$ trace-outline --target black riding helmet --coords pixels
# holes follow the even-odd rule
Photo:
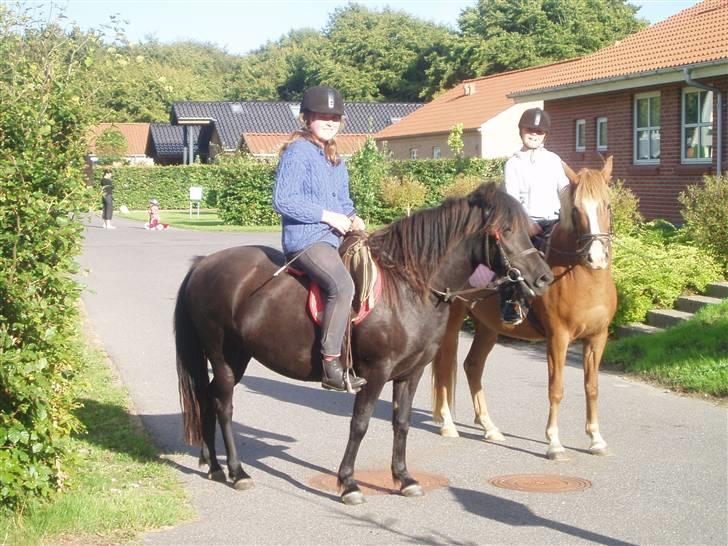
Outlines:
[[[518,125],[519,129],[523,128],[528,129],[536,129],[544,131],[545,133],[549,133],[551,127],[550,116],[545,111],[540,108],[532,108],[524,111],[521,117]]]
[[[344,105],[342,96],[337,90],[331,87],[323,85],[319,85],[309,88],[304,94],[300,108],[301,112],[309,112],[327,114],[343,115],[344,111]]]

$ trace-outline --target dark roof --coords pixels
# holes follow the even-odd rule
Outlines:
[[[299,102],[282,102],[247,101],[243,102],[177,102],[172,105],[171,124],[204,122],[210,119],[214,124],[224,149],[230,150],[238,148],[241,136],[245,133],[289,133],[299,128],[298,115]],[[346,122],[342,132],[346,134],[373,134],[422,107],[422,103],[345,103],[345,114]]]
[[[183,135],[184,127],[162,123],[152,123],[150,126],[150,143],[153,157],[158,157],[162,158],[171,157],[177,157],[181,158],[183,155]],[[199,138],[200,128],[196,126],[190,126],[191,132],[193,138],[195,155],[199,150]]]

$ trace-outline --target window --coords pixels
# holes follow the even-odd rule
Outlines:
[[[635,95],[634,109],[634,163],[658,163],[660,156],[660,97],[659,93],[652,93],[648,94]]]
[[[584,151],[586,147],[585,140],[585,134],[586,122],[583,118],[579,120],[576,120],[576,151]]]
[[[597,150],[607,150],[608,145],[607,134],[607,117],[601,117],[597,118],[596,125],[596,136]]]
[[[417,148],[410,148],[410,159],[415,160],[417,159]]]
[[[432,155],[433,159],[440,159],[441,157],[441,148],[438,146],[433,146],[432,151]]]
[[[682,99],[682,140],[681,153],[683,162],[711,162],[713,151],[713,91],[690,89],[684,89]]]

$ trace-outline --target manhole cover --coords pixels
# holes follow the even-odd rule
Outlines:
[[[525,475],[521,474],[513,475],[498,476],[489,480],[490,484],[497,487],[507,489],[521,491],[543,493],[558,493],[576,491],[582,491],[591,487],[591,482],[585,479],[576,477],[554,475],[536,474]]]
[[[399,489],[394,486],[391,475],[391,471],[387,470],[361,470],[355,472],[355,477],[362,491],[366,495],[376,495],[399,494]],[[443,476],[416,471],[410,473],[420,484],[424,491],[431,491],[449,485],[448,480]],[[332,474],[318,474],[309,480],[309,485],[314,488],[322,491],[338,493],[337,482],[337,476]]]

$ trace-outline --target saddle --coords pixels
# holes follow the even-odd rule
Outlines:
[[[366,231],[353,232],[346,236],[339,248],[339,253],[345,266],[351,275],[355,285],[355,292],[352,304],[352,311],[351,322],[355,325],[360,323],[373,309],[381,294],[381,281],[376,264],[372,258],[368,244]],[[319,285],[309,278],[308,308],[315,323],[320,325],[322,319],[325,303]],[[302,276],[306,273],[288,266],[287,271],[291,274]]]

